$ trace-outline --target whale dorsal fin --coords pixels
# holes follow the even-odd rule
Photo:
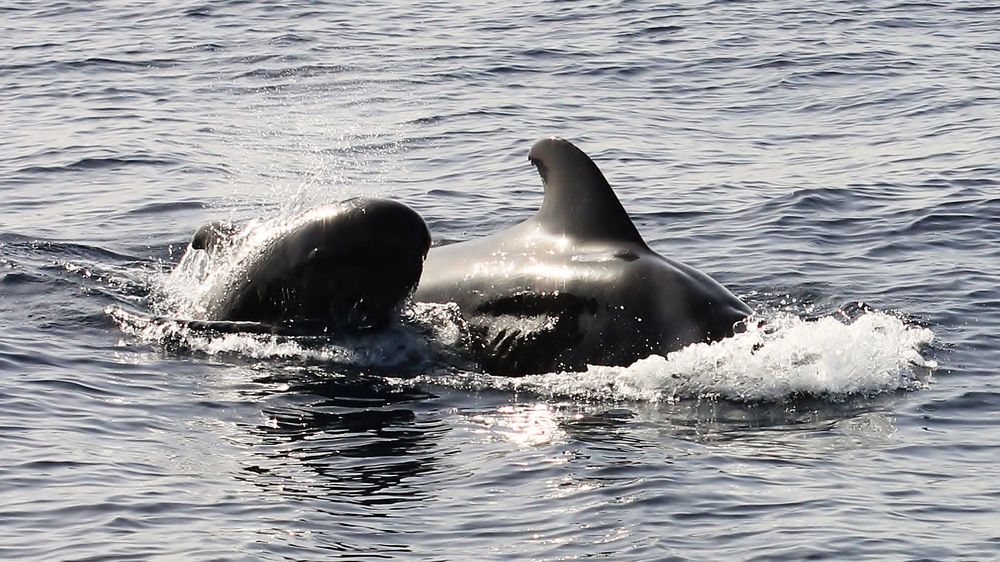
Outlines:
[[[584,152],[568,141],[553,137],[540,140],[533,145],[529,152],[528,158],[538,169],[544,185],[544,200],[534,219],[548,231],[577,238],[610,241],[625,241],[645,245],[635,226],[605,178],[597,166]]]

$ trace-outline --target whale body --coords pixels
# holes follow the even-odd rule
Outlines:
[[[422,302],[457,303],[475,336],[473,355],[489,373],[510,375],[584,369],[588,365],[626,365],[652,354],[664,355],[696,342],[715,341],[734,334],[734,326],[752,313],[751,309],[724,287],[697,269],[659,255],[647,246],[598,167],[583,151],[564,139],[548,138],[535,143],[528,158],[537,168],[544,182],[544,199],[535,216],[490,236],[430,249],[414,299]]]
[[[195,324],[225,331],[243,330],[249,322],[283,325],[296,324],[307,329],[344,330],[379,328],[391,321],[400,305],[414,291],[430,244],[430,234],[422,218],[405,204],[382,199],[354,198],[334,205],[311,210],[281,226],[273,235],[243,254],[226,274],[226,278],[205,306],[204,320],[214,324]],[[238,226],[214,221],[198,229],[191,242],[191,250],[220,251],[241,230]]]

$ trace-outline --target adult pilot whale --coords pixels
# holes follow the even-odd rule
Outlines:
[[[718,282],[694,268],[658,254],[648,247],[596,164],[580,149],[560,137],[538,140],[527,157],[536,166],[544,184],[543,204],[534,216],[510,228],[482,238],[430,249],[414,298],[418,302],[457,303],[474,336],[474,356],[483,368],[494,374],[518,375],[565,370],[582,370],[588,365],[626,365],[652,354],[664,355],[693,343],[718,340],[733,335],[734,326],[753,311]]]

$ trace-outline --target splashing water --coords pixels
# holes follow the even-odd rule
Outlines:
[[[664,357],[653,355],[625,367],[592,366],[582,373],[552,373],[513,379],[498,377],[477,377],[462,381],[452,377],[451,384],[522,391],[549,397],[566,397],[593,400],[669,401],[692,398],[719,398],[737,401],[781,400],[800,395],[834,397],[855,394],[873,394],[898,390],[914,390],[926,386],[937,363],[922,357],[919,350],[934,340],[930,329],[909,325],[895,315],[871,310],[848,324],[836,315],[825,316],[815,321],[808,321],[789,313],[778,313],[763,326],[751,327],[745,332],[718,342],[694,344]]]
[[[211,251],[195,250],[189,246],[177,265],[169,275],[163,278],[156,288],[158,296],[153,303],[153,310],[158,314],[190,319],[207,320],[214,299],[224,292],[226,286],[239,280],[255,257],[266,251],[269,245],[298,226],[330,210],[328,206],[295,215],[286,212],[274,218],[263,220],[252,220],[227,240]]]
[[[231,239],[212,252],[195,250],[188,246],[178,263],[170,273],[154,282],[154,298],[150,304],[155,314],[194,319],[207,319],[211,299],[218,294],[239,267],[240,262],[261,249],[265,243],[277,234],[278,230],[254,228],[254,223],[250,223]]]
[[[216,356],[234,356],[268,360],[279,359],[367,368],[399,370],[406,372],[432,370],[436,367],[464,364],[458,352],[466,342],[468,331],[455,305],[415,303],[405,307],[398,322],[383,330],[365,335],[336,336],[332,335],[290,336],[241,332],[231,333],[191,327],[189,323],[182,320],[150,317],[113,306],[104,310],[125,333],[141,341],[173,350]]]

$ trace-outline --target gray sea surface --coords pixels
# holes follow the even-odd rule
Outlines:
[[[976,560],[1000,560],[1000,7],[972,1],[419,2],[14,2],[0,6],[0,534],[2,560]],[[525,157],[534,140],[554,135],[570,139],[597,161],[651,248],[709,273],[754,307],[764,326],[726,341],[619,366],[507,379],[445,360],[462,330],[448,309],[414,305],[399,328],[357,341],[195,333],[154,315],[186,316],[206,274],[185,252],[191,233],[209,219],[256,220],[265,228],[304,210],[357,195],[389,197],[410,205],[425,218],[438,245],[496,232],[531,215],[541,202],[541,181]]]

